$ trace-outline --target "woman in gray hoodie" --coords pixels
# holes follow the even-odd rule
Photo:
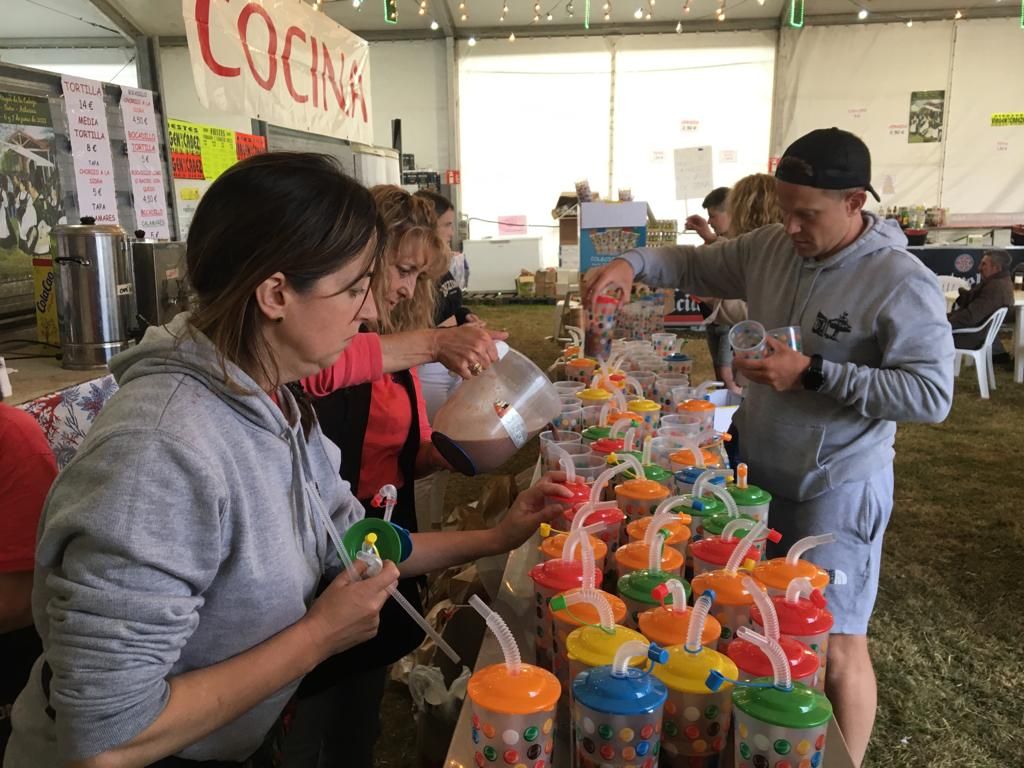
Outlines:
[[[271,154],[250,158],[227,171],[206,192],[189,230],[188,274],[199,297],[199,310],[148,332],[141,344],[110,363],[121,388],[103,409],[75,457],[54,484],[44,509],[37,546],[32,612],[45,648],[16,704],[4,768],[75,766],[188,766],[269,765],[267,737],[302,676],[325,658],[375,637],[380,609],[400,572],[388,562],[378,576],[353,581],[343,572],[315,599],[317,584],[341,570],[322,522],[327,514],[342,533],[364,513],[339,475],[339,449],[324,438],[313,413],[282,386],[331,365],[377,308],[368,289],[383,238],[371,195],[325,155]],[[498,529],[453,535],[426,534],[402,568],[403,575],[415,575],[515,546],[558,510],[543,505],[543,495],[558,495],[557,486],[545,482],[522,494]]]

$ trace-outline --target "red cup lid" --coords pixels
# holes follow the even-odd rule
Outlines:
[[[741,671],[756,677],[771,677],[773,673],[771,662],[767,655],[757,646],[745,640],[735,639],[730,643],[726,653]],[[817,671],[820,663],[817,654],[805,644],[787,637],[781,637],[779,642],[789,662],[794,680],[801,680],[813,676]]]
[[[609,507],[592,510],[588,513],[585,524],[603,523],[607,525],[613,525],[621,522],[625,519],[625,515],[621,510],[616,507]],[[566,521],[571,523],[575,518],[579,510],[582,505],[576,505],[564,511],[563,516]],[[589,498],[585,501],[589,502]]]
[[[552,496],[548,497],[549,501],[553,502],[570,504],[574,506],[589,501],[591,490],[587,484],[581,481],[572,483],[564,482],[558,484],[568,489],[573,493],[572,497]]]
[[[719,537],[712,536],[692,543],[690,549],[693,555],[706,562],[724,567],[735,550],[741,539],[735,538],[728,542]],[[745,559],[750,559],[756,561],[761,557],[759,551],[753,544],[748,550]]]
[[[611,304],[619,304],[620,300],[613,296],[606,294],[602,294],[597,296],[594,303]]]
[[[807,598],[801,598],[795,603],[788,603],[783,595],[771,597],[779,619],[780,632],[785,635],[804,636],[814,635],[829,632],[834,624],[834,616],[824,608],[820,608]],[[759,626],[763,626],[763,619],[759,608],[755,605],[751,611],[751,619]]]
[[[539,563],[530,570],[529,576],[536,584],[547,589],[559,592],[582,586],[583,577],[582,564],[577,560],[570,562],[556,559]],[[595,566],[595,586],[600,588],[602,581],[602,572]]]
[[[591,450],[597,453],[607,454],[624,451],[624,439],[618,438],[608,438],[601,438],[595,441],[591,445]]]

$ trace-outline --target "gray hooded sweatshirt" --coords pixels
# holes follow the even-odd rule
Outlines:
[[[59,476],[47,499],[39,529],[32,611],[45,648],[13,710],[14,733],[6,754],[4,768],[47,768],[96,754],[131,740],[153,722],[168,702],[168,677],[211,665],[246,651],[296,622],[306,613],[322,575],[338,565],[315,507],[322,504],[342,532],[364,514],[339,474],[340,453],[315,425],[307,440],[300,425],[291,426],[280,408],[241,370],[228,363],[229,376],[250,394],[241,394],[223,383],[217,356],[207,338],[187,336],[181,315],[167,329],[151,328],[141,344],[110,362],[120,388],[99,415],[72,462]],[[243,760],[256,750],[298,684],[298,679],[234,721],[178,753],[192,760]],[[56,719],[48,717],[40,679],[43,658],[53,670],[50,699]],[[288,413],[296,413],[291,394],[281,389],[279,399]]]
[[[803,353],[822,355],[825,384],[821,391],[776,391],[765,385],[751,384],[734,420],[740,433],[740,450],[758,484],[775,494],[797,502],[816,497],[850,481],[864,480],[893,461],[896,421],[939,422],[947,416],[952,400],[954,351],[942,293],[935,275],[906,250],[907,241],[898,225],[865,212],[866,229],[855,242],[822,262],[799,257],[782,225],[770,225],[743,236],[704,247],[674,247],[636,250],[623,254],[641,282],[748,302],[750,318],[770,329],[793,325],[801,327]]]

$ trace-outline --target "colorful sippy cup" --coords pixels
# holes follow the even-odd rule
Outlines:
[[[741,514],[748,515],[768,524],[769,509],[772,495],[760,487],[747,484],[748,469],[746,464],[741,463],[736,466],[736,484],[727,488],[739,508]]]
[[[706,536],[691,545],[694,576],[723,568],[729,560],[740,541],[737,536],[747,534],[757,522],[735,517],[726,524],[720,536]],[[741,557],[741,561],[751,560],[755,562],[760,561],[761,552],[757,539]],[[782,536],[772,529],[767,534],[768,540],[779,541]]]
[[[533,631],[535,642],[537,664],[548,669],[552,666],[551,643],[551,623],[548,607],[549,600],[559,593],[582,586],[584,582],[583,569],[581,560],[570,561],[558,559],[545,561],[537,564],[528,572],[534,586]],[[600,586],[604,576],[596,567],[592,570],[595,585]]]
[[[661,570],[643,569],[626,574],[618,581],[617,588],[619,595],[626,605],[627,613],[624,623],[627,627],[635,628],[639,627],[639,617],[641,613],[659,604],[659,599],[653,596],[655,589],[671,580],[677,580],[683,585],[685,593],[689,594],[690,588],[689,584],[677,574],[672,574]]]
[[[809,561],[800,559],[801,555],[814,547],[835,542],[834,534],[829,533],[824,535],[806,537],[794,543],[784,558],[775,558],[759,564],[753,571],[753,577],[766,587],[770,595],[784,595],[792,579],[801,577],[808,578],[813,588],[824,592],[831,581],[831,574]]]
[[[677,579],[671,579],[652,590],[652,597],[661,602],[659,606],[640,612],[638,622],[641,633],[653,642],[666,647],[685,643],[691,621],[696,614],[687,605],[683,583]],[[703,646],[716,650],[721,633],[721,625],[712,617],[707,615],[700,639]]]

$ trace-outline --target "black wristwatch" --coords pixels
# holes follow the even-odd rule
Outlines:
[[[825,381],[823,370],[823,360],[820,355],[815,354],[811,356],[811,361],[809,367],[803,372],[801,380],[803,388],[810,391],[819,391],[823,388]]]

